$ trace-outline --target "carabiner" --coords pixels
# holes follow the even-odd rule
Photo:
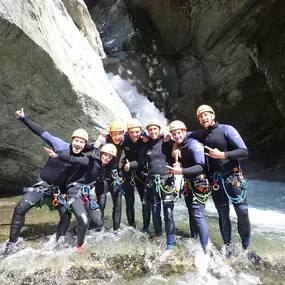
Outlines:
[[[88,197],[86,196],[88,195],[84,195],[82,199],[83,204],[86,205],[89,201]]]
[[[213,186],[212,184],[212,188],[214,191],[218,191],[220,188],[219,183],[218,185],[217,181],[214,181]]]

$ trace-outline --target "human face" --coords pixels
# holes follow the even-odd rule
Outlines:
[[[128,133],[132,141],[132,142],[136,143],[139,139],[141,134],[141,128],[139,127],[133,127],[135,128],[130,128],[128,129]]]
[[[124,133],[124,131],[117,131],[113,132],[110,132],[110,135],[114,143],[115,144],[119,144],[121,141],[123,137]]]
[[[83,139],[78,137],[73,137],[72,142],[71,140],[71,145],[72,151],[74,154],[78,154],[84,149],[86,142],[87,141]]]
[[[213,113],[209,112],[204,112],[202,113],[198,116],[198,118],[199,122],[203,128],[207,129],[212,125],[214,124],[215,115]]]
[[[160,128],[158,126],[154,125],[149,125],[151,126],[148,126],[147,130],[150,137],[150,138],[154,140],[158,138],[160,133]]]
[[[114,156],[108,153],[104,152],[102,152],[101,155],[101,160],[103,165],[105,165],[109,163],[113,158]]]
[[[181,129],[177,129],[179,130],[174,130],[171,132],[173,139],[177,144],[181,144],[183,141],[186,135],[186,131]]]

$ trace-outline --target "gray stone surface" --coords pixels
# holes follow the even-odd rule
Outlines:
[[[101,59],[74,24],[61,1],[57,0],[46,1],[34,0],[2,0],[0,4],[0,90],[1,106],[0,127],[1,131],[0,152],[0,191],[9,190],[20,190],[20,186],[30,184],[43,165],[46,157],[43,151],[43,142],[14,119],[14,112],[20,108],[25,106],[25,112],[33,119],[48,130],[52,134],[59,136],[68,141],[73,130],[79,127],[86,128],[90,133],[91,139],[96,139],[100,129],[105,129],[113,119],[130,119],[130,112],[111,86],[104,71]]]
[[[153,42],[166,43],[165,48],[145,50],[140,42],[133,41],[131,48],[122,41],[118,53],[123,52],[128,55],[128,51],[135,51],[137,58],[133,55],[131,60],[128,56],[117,61],[117,72],[132,80],[160,109],[165,111],[167,117],[184,119],[190,129],[198,127],[195,115],[196,108],[202,103],[212,104],[217,113],[217,117],[220,122],[234,125],[240,132],[244,138],[251,152],[251,156],[245,163],[245,168],[251,177],[258,177],[264,179],[285,180],[285,152],[282,147],[285,135],[284,120],[285,113],[284,78],[284,51],[285,21],[284,16],[285,8],[284,1],[280,0],[267,1],[249,0],[236,1],[200,0],[181,0],[177,1],[167,0],[130,0],[125,2],[132,20],[128,22],[130,29],[138,31],[140,26],[137,15],[144,14],[149,28],[144,34],[143,40],[153,34]],[[164,77],[155,69],[155,76],[145,76],[146,82],[141,89],[141,82],[132,79],[139,76],[144,66],[149,74],[153,70],[148,63],[143,63],[140,56],[143,51],[146,58],[156,58],[161,62],[160,69],[164,71]],[[120,18],[113,18],[111,26],[104,33],[120,34],[120,28],[116,23]],[[142,63],[142,67],[133,70],[130,76],[127,71],[131,66],[125,63],[131,61],[132,66],[137,66],[134,61]],[[154,92],[155,82],[160,82],[160,92]],[[109,55],[117,57],[114,53],[108,51]],[[124,37],[119,38],[123,41],[130,41]],[[116,70],[115,64],[112,62],[112,69]]]

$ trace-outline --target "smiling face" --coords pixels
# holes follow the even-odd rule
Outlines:
[[[212,125],[214,124],[215,115],[213,113],[209,112],[204,112],[200,114],[199,114],[198,118],[199,122],[203,128],[207,129]]]
[[[181,144],[183,141],[186,135],[186,131],[181,129],[176,129],[178,130],[175,130],[171,132],[173,139],[176,143]]]
[[[147,128],[148,133],[150,137],[150,138],[154,140],[158,138],[160,134],[160,127],[159,127],[156,125],[149,125]]]
[[[115,132],[110,132],[110,135],[115,145],[116,144],[120,144],[120,143],[122,140],[124,133],[124,131],[113,131]]]
[[[129,137],[131,138],[132,142],[136,143],[139,139],[141,134],[141,128],[139,127],[135,127],[133,128],[129,128],[128,131]]]
[[[84,148],[86,144],[86,140],[78,137],[73,137],[71,143],[71,148],[73,153],[75,154],[79,154]]]
[[[101,160],[103,165],[105,165],[109,163],[113,158],[114,157],[113,155],[106,152],[101,152]]]

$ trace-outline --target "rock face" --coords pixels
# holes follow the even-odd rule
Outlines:
[[[110,122],[115,119],[130,119],[129,111],[108,82],[100,57],[74,24],[61,1],[57,0],[46,1],[34,0],[3,0],[0,4],[0,95],[2,106],[0,125],[1,132],[0,153],[1,160],[0,167],[0,190],[18,190],[32,181],[44,163],[46,157],[42,150],[44,144],[23,125],[14,119],[14,112],[24,106],[26,114],[44,127],[51,133],[69,141],[72,131],[79,127],[88,129],[92,140],[98,135],[98,129],[105,129]]]
[[[285,21],[284,16],[285,6],[282,0],[264,1],[253,0],[231,1],[203,0],[199,1],[189,0],[143,0],[137,1],[129,0],[127,1],[117,1],[116,11],[124,11],[127,21],[122,27],[113,16],[111,25],[101,25],[115,9],[113,5],[108,11],[106,4],[102,14],[101,6],[104,1],[97,1],[92,14],[93,20],[99,23],[98,30],[102,35],[103,45],[107,47],[108,54],[116,59],[104,61],[105,68],[129,79],[164,111],[170,119],[179,118],[184,120],[190,129],[199,127],[195,116],[196,108],[202,103],[209,103],[216,111],[219,122],[233,124],[241,133],[249,148],[251,155],[244,165],[249,177],[277,180],[285,180],[285,152],[282,148],[285,133],[284,120],[285,113],[284,76],[284,51]],[[122,29],[131,31],[128,37],[119,37],[120,41],[107,42],[103,35],[121,35]],[[146,57],[146,64],[141,60]]]
[[[73,20],[75,24],[80,30],[83,34],[88,40],[90,44],[100,57],[104,58],[106,55],[103,48],[101,39],[96,27],[93,21],[92,20],[86,5],[85,4],[83,0],[75,0],[77,1],[69,0],[63,0],[63,2],[69,14]]]

